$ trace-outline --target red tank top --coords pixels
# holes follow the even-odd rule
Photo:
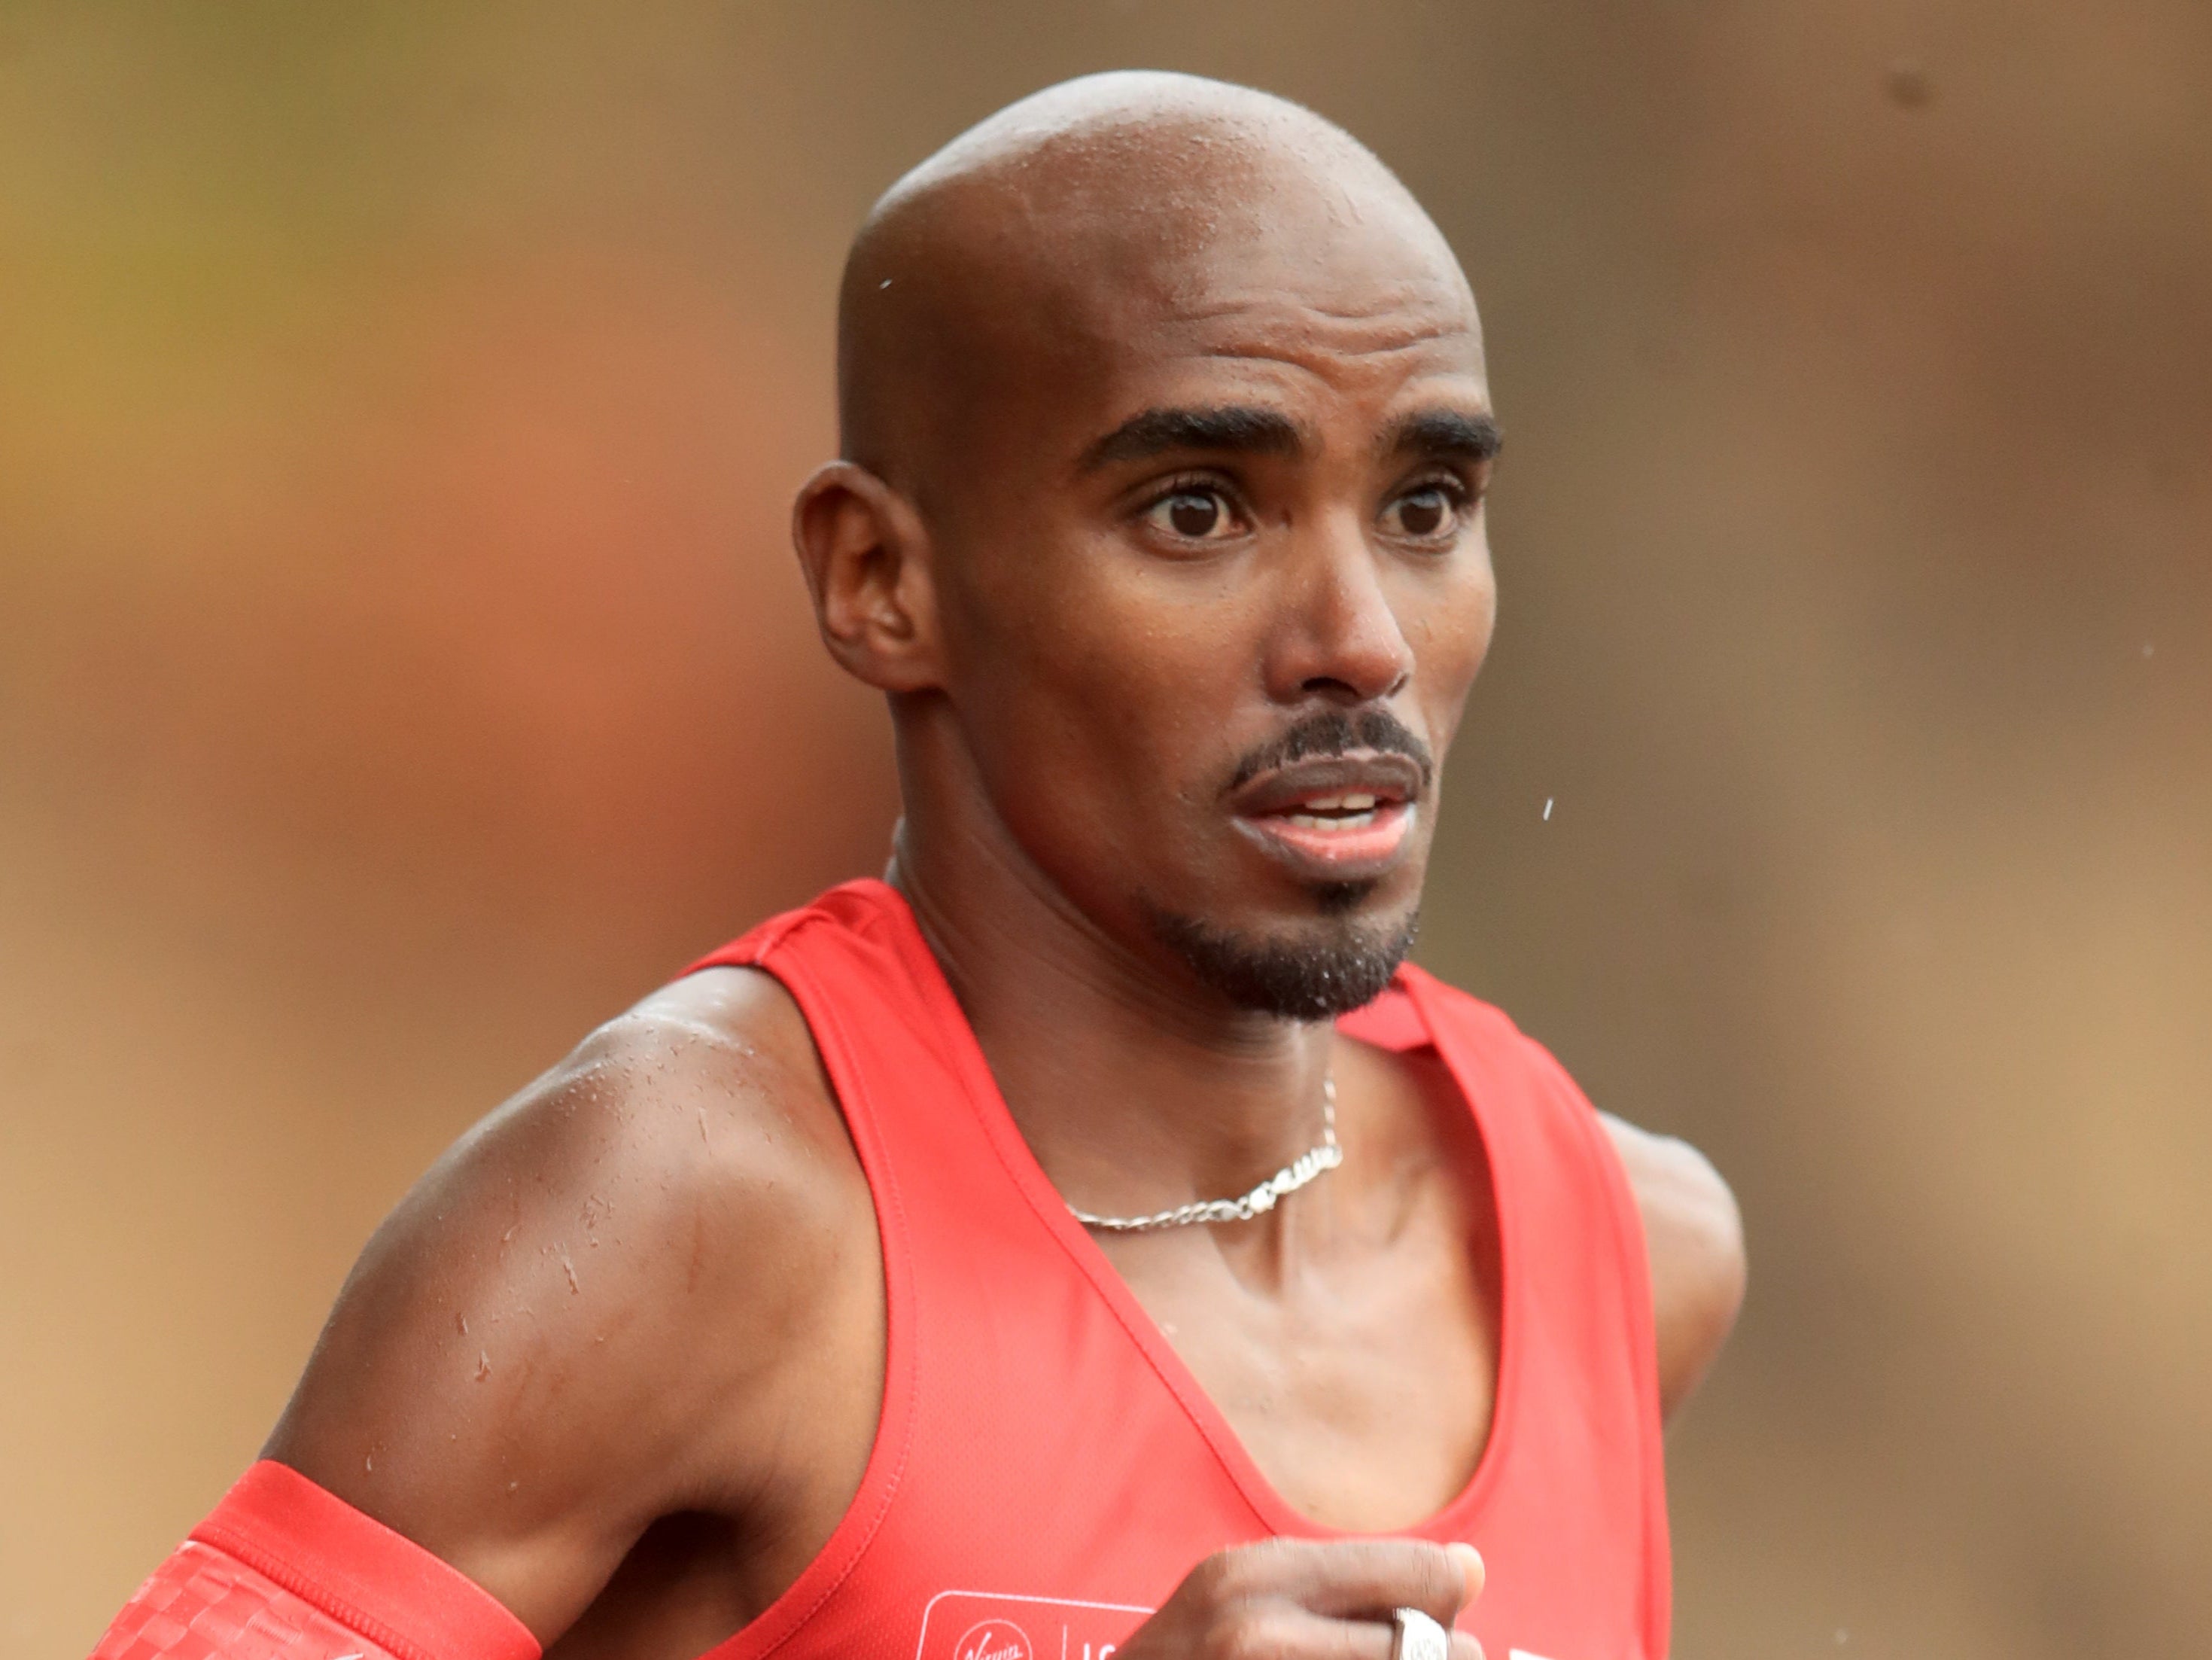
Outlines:
[[[757,966],[789,989],[812,1032],[873,1195],[887,1286],[887,1363],[881,1421],[859,1493],[823,1549],[778,1601],[708,1660],[838,1656],[839,1660],[1103,1660],[1200,1560],[1224,1547],[1277,1535],[1331,1536],[1281,1499],[1042,1173],[1015,1126],[965,1018],[903,900],[884,883],[862,880],[767,922],[696,966]],[[1411,1535],[1476,1544],[1488,1565],[1488,1588],[1463,1620],[1493,1660],[1663,1660],[1669,1619],[1669,1565],[1648,1274],[1638,1213],[1613,1149],[1589,1104],[1557,1063],[1498,1011],[1407,966],[1377,1002],[1339,1023],[1346,1035],[1401,1052],[1432,1044],[1463,1091],[1491,1158],[1502,1242],[1503,1329],[1493,1427],[1477,1469],[1457,1498]]]

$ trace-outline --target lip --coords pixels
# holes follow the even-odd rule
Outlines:
[[[1406,757],[1372,751],[1299,761],[1261,775],[1240,788],[1231,800],[1237,828],[1271,856],[1310,880],[1364,880],[1385,873],[1404,853],[1416,822],[1423,778],[1419,765]],[[1297,813],[1300,806],[1350,795],[1375,797],[1373,808],[1342,825],[1310,822]]]

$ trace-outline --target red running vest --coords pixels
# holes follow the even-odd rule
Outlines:
[[[751,965],[787,987],[810,1025],[873,1195],[887,1284],[887,1365],[881,1422],[859,1493],[823,1549],[780,1599],[708,1660],[1104,1660],[1201,1559],[1223,1548],[1272,1535],[1333,1536],[1282,1499],[1047,1179],[1018,1132],[962,1012],[902,897],[881,882],[857,881],[766,923],[694,966]],[[1556,1061],[1498,1011],[1408,965],[1376,1002],[1338,1023],[1345,1035],[1397,1051],[1433,1046],[1462,1088],[1490,1157],[1502,1243],[1503,1329],[1493,1426],[1478,1468],[1459,1497],[1409,1535],[1474,1542],[1486,1560],[1487,1589],[1462,1620],[1493,1660],[1664,1660],[1669,1620],[1669,1563],[1648,1268],[1638,1211],[1613,1147],[1589,1103]]]

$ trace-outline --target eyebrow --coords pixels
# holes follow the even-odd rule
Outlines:
[[[1297,425],[1276,410],[1259,406],[1223,405],[1200,407],[1156,407],[1139,412],[1090,446],[1081,457],[1080,470],[1087,472],[1114,464],[1149,459],[1182,450],[1296,457],[1305,450],[1304,440]]]
[[[1404,417],[1382,436],[1377,453],[1383,455],[1421,454],[1441,459],[1485,461],[1495,458],[1502,446],[1502,432],[1492,417],[1455,409],[1442,408],[1417,411]]]

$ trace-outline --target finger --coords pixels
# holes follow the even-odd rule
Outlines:
[[[1462,1609],[1480,1598],[1486,1581],[1486,1568],[1483,1559],[1474,1545],[1462,1541],[1453,1541],[1446,1546],[1446,1550],[1462,1567],[1463,1588],[1461,1606]]]
[[[1292,1606],[1280,1606],[1255,1616],[1237,1648],[1240,1651],[1271,1657],[1271,1660],[1391,1660],[1395,1645],[1395,1624],[1386,1620],[1331,1618]],[[1485,1660],[1481,1645],[1469,1633],[1446,1627],[1451,1660]]]
[[[1480,1560],[1469,1548],[1453,1548],[1419,1540],[1381,1539],[1318,1541],[1276,1540],[1236,1553],[1239,1595],[1277,1595],[1318,1615],[1388,1620],[1392,1609],[1414,1607],[1448,1627],[1479,1584]]]

